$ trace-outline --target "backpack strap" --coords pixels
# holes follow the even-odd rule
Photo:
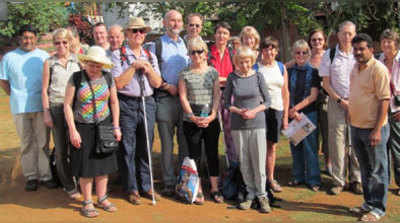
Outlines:
[[[284,76],[284,66],[281,62],[277,61],[276,61],[279,68],[281,72],[282,76]]]
[[[256,63],[253,65],[253,69],[257,72],[259,71],[259,67],[258,63]]]
[[[119,50],[120,54],[120,58],[121,68],[122,68],[124,62],[127,61],[128,61],[128,59],[126,55],[126,46],[123,45]]]
[[[155,54],[157,58],[158,62],[158,64],[160,71],[162,70],[161,66],[163,61],[162,60],[162,43],[160,38],[154,40],[155,50]],[[150,44],[145,44],[144,43],[143,48],[148,56],[149,56],[149,60],[151,60],[150,62],[152,63],[152,58],[150,52],[149,54],[150,48]]]
[[[330,50],[330,51],[329,55],[331,64],[332,64],[335,56],[336,51],[336,47],[332,47]]]

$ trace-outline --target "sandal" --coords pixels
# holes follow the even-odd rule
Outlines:
[[[216,203],[223,203],[224,201],[224,199],[220,191],[213,191],[215,192],[211,192],[211,196]]]
[[[371,211],[363,215],[360,219],[360,221],[365,222],[375,222],[380,220],[381,216],[380,216],[375,213]]]
[[[199,205],[203,205],[204,203],[204,196],[202,192],[198,192],[196,199],[194,202],[194,204]]]
[[[80,193],[76,191],[72,193],[68,193],[70,199],[74,200],[78,200],[82,197]]]
[[[117,211],[117,209],[114,204],[113,205],[110,201],[108,205],[102,204],[107,200],[108,196],[109,195],[104,195],[103,197],[99,198],[97,203],[96,206],[96,207],[101,208],[105,211],[109,212],[113,212]]]
[[[366,209],[362,206],[358,206],[360,207],[354,207],[349,209],[349,213],[350,212],[354,214],[361,215],[365,214],[369,212],[370,211]]]
[[[81,214],[86,217],[91,218],[97,217],[99,214],[97,210],[93,207],[86,207],[89,205],[93,204],[92,200],[86,200],[88,201],[83,201],[82,203],[83,207],[81,209]]]
[[[296,180],[292,180],[288,182],[289,187],[290,186],[294,186],[292,187],[297,186],[298,186],[302,184],[303,183]]]

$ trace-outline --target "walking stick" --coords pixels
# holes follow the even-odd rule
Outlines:
[[[150,177],[152,194],[152,205],[154,205],[156,204],[153,178],[152,169],[152,162],[150,146],[148,132],[148,126],[147,122],[145,98],[144,94],[144,90],[145,86],[144,87],[143,69],[140,69],[138,73],[139,83],[140,87],[140,91],[143,108],[143,114],[145,130],[146,142],[147,149],[149,162]]]

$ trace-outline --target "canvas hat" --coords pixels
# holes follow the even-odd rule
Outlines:
[[[113,64],[107,56],[105,51],[102,47],[98,46],[93,46],[89,48],[86,54],[82,55],[83,54],[79,54],[78,57],[79,61],[83,62],[90,61],[102,64],[103,66],[103,68],[108,69],[112,68],[114,66]]]
[[[128,24],[125,29],[127,30],[130,29],[145,29],[146,33],[150,32],[152,30],[150,26],[146,26],[144,20],[140,17],[131,17],[129,20]]]

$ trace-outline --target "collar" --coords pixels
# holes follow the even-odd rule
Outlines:
[[[76,54],[70,53],[69,57],[67,59],[67,64],[70,62],[78,62],[78,58],[77,58]],[[54,55],[54,60],[55,64],[57,64],[61,65],[59,58]]]
[[[310,63],[308,62],[307,62],[302,66],[298,66],[296,63],[293,68],[299,71],[305,71],[311,67]]]
[[[362,70],[359,69],[359,65],[357,62],[357,68],[358,72],[361,72],[367,69],[376,62],[375,61],[373,54],[372,56],[366,64],[366,67]]]
[[[339,44],[336,44],[336,52],[338,52],[343,55],[348,56],[354,55],[353,54],[353,47],[351,48],[351,52],[349,53],[348,54],[340,50]]]
[[[179,36],[178,35],[178,40],[176,41],[169,37],[168,34],[164,34],[162,37],[164,41],[171,43],[177,43],[179,44],[183,42],[183,39]]]
[[[136,59],[138,59],[130,48],[128,44],[123,45],[125,46],[126,50],[126,55],[128,56],[132,56]],[[141,47],[140,53],[140,57],[144,57],[142,56],[147,55],[145,52],[143,47]]]

